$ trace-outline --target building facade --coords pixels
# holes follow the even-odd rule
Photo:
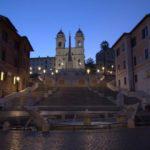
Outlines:
[[[149,94],[150,94],[150,14],[148,14],[133,28],[131,32],[127,33],[124,33],[116,42],[113,46],[113,49],[115,50],[116,58],[115,56],[116,72],[116,84],[120,89],[124,89],[132,91],[143,91]]]
[[[76,33],[75,38],[75,47],[72,47],[71,44],[71,36],[69,36],[69,45],[70,46],[66,47],[66,38],[64,33],[63,33],[61,29],[60,32],[58,32],[56,39],[56,52],[55,67],[57,70],[66,69],[84,69],[85,67],[85,63],[84,58],[85,60],[84,51],[84,36],[83,32],[79,29]]]
[[[29,69],[29,63],[30,51],[33,51],[32,47],[27,37],[19,35],[16,29],[7,17],[1,16],[0,17],[0,97],[15,91],[18,91],[23,89],[27,86],[29,74],[28,75]]]
[[[36,74],[51,73],[55,68],[55,57],[50,57],[46,56],[48,57],[40,57],[34,58],[30,58],[30,72],[28,73],[32,74]]]
[[[96,54],[96,64],[98,68],[104,67],[108,69],[111,69],[115,64],[115,54],[113,49],[108,47],[110,46],[109,45],[107,41],[103,41],[105,42],[102,42],[101,46],[101,50]]]

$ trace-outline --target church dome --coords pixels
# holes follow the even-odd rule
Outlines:
[[[76,31],[76,36],[84,36],[84,35],[81,29],[79,28],[77,32]]]
[[[65,37],[65,35],[63,31],[61,30],[57,33],[57,37]]]

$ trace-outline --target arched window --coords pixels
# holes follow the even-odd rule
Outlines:
[[[82,45],[81,41],[78,41],[78,46],[81,47]]]
[[[59,42],[58,45],[58,47],[61,47],[62,46],[62,42]]]

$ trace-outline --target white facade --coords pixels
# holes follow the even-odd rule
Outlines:
[[[63,69],[83,69],[85,68],[84,55],[84,36],[81,30],[79,29],[76,34],[75,39],[75,47],[71,47],[71,38],[69,41],[69,46],[67,47],[65,46],[66,40],[64,33],[61,31],[57,34],[56,41],[56,54],[55,65],[55,69],[59,69],[57,70]],[[71,58],[71,62],[69,59],[69,52],[70,54]],[[72,67],[70,68],[70,63]]]

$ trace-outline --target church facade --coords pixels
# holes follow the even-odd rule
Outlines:
[[[84,35],[80,28],[76,33],[75,38],[75,47],[72,47],[71,44],[71,37],[69,34],[69,45],[70,46],[66,47],[66,39],[65,35],[62,30],[59,31],[56,38],[56,50],[55,65],[55,69],[59,70],[64,69],[64,70],[77,69],[85,69],[85,65],[84,46]]]

